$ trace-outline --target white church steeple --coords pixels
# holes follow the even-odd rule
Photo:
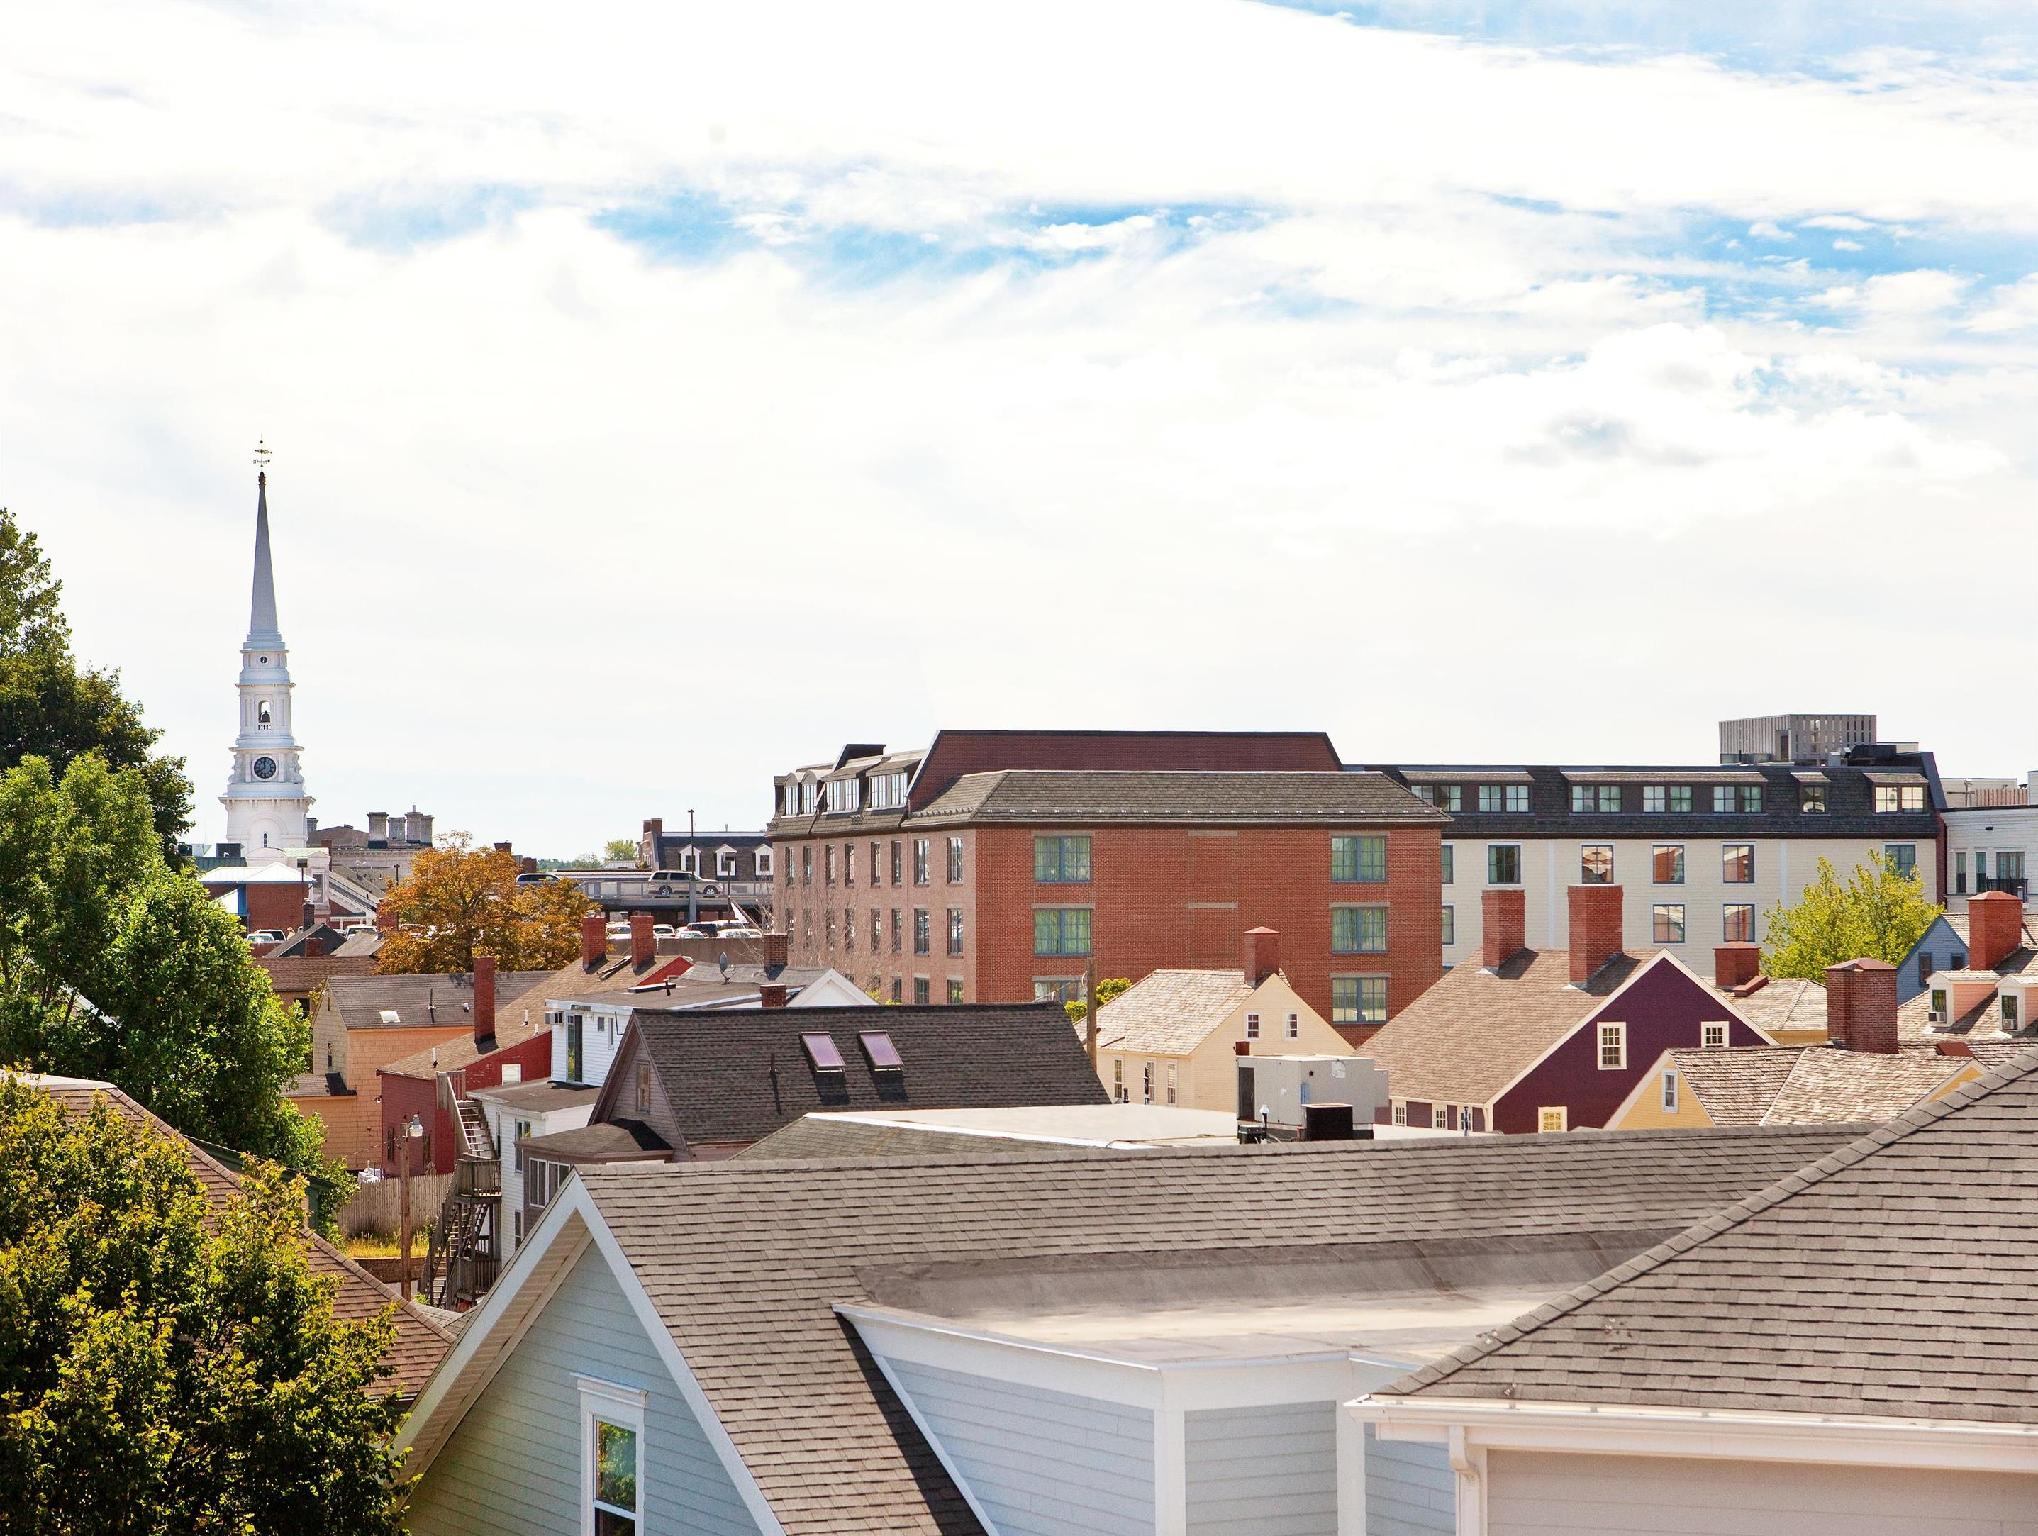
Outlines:
[[[243,647],[238,687],[240,710],[239,730],[233,746],[233,771],[221,802],[227,811],[227,841],[239,843],[245,863],[254,864],[282,859],[285,849],[303,848],[308,841],[308,813],[313,801],[305,789],[297,745],[291,731],[291,685],[286,649],[278,626],[266,494],[267,448],[257,447],[258,498],[250,625]]]

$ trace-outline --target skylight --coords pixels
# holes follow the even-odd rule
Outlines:
[[[846,1071],[845,1061],[831,1035],[817,1032],[802,1034],[801,1041],[814,1069],[819,1072],[842,1073]]]
[[[861,1031],[858,1037],[872,1069],[903,1071],[903,1061],[894,1043],[888,1033],[883,1031]]]

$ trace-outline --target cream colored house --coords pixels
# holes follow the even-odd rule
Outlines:
[[[1241,1043],[1252,1054],[1355,1056],[1355,1050],[1275,970],[1251,985],[1244,970],[1156,970],[1099,1010],[1100,1032],[1097,1056],[1099,1073],[1115,1101],[1235,1112],[1238,1100],[1237,1059]]]

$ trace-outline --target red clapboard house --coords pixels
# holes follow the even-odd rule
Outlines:
[[[1708,983],[1667,951],[1627,951],[1620,946],[1622,889],[1608,883],[1569,890],[1570,950],[1533,950],[1525,947],[1525,901],[1521,888],[1489,888],[1483,895],[1483,951],[1478,964],[1458,965],[1371,1038],[1364,1050],[1388,1076],[1389,1108],[1382,1113],[1394,1123],[1514,1134],[1604,1126],[1664,1050],[1757,1046],[1775,1044]]]

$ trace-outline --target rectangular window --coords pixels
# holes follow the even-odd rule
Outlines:
[[[898,840],[891,840],[889,848],[890,882],[894,887],[902,884],[902,843]]]
[[[873,810],[897,809],[905,804],[908,775],[902,771],[892,771],[872,775],[870,805]]]
[[[946,912],[946,952],[951,957],[961,957],[964,952],[964,914],[961,908],[948,908]]]
[[[1678,1074],[1674,1071],[1666,1071],[1662,1077],[1662,1110],[1666,1113],[1675,1113],[1678,1109]]]
[[[1684,845],[1655,845],[1653,850],[1652,867],[1653,884],[1683,884],[1685,879]]]
[[[961,884],[964,877],[964,840],[958,836],[952,836],[947,839],[947,857],[946,876],[948,884]]]
[[[1385,835],[1335,836],[1331,838],[1331,880],[1337,883],[1377,883],[1386,880],[1387,842]]]
[[[1751,903],[1726,903],[1722,909],[1722,942],[1733,943],[1754,942],[1755,916],[1755,906]]]
[[[825,928],[825,940],[827,948],[832,951],[835,944],[836,934],[836,919],[833,907],[826,909],[824,916]]]
[[[856,810],[860,803],[860,781],[854,778],[830,780],[826,787],[828,811],[832,813],[844,813]]]
[[[890,953],[897,954],[902,953],[902,916],[901,909],[890,909]]]
[[[1713,789],[1713,811],[1718,814],[1731,813],[1735,805],[1734,787],[1729,785],[1716,785]]]
[[[1391,1115],[1392,1124],[1405,1127],[1408,1123],[1408,1109],[1406,1103],[1398,1101],[1392,1104]]]
[[[1685,938],[1685,908],[1683,904],[1659,904],[1652,906],[1652,941],[1658,945],[1683,943]]]
[[[873,886],[880,885],[882,877],[882,843],[873,840],[869,845],[869,879]]]
[[[1645,813],[1663,813],[1667,807],[1666,787],[1662,785],[1645,785],[1643,789],[1643,809]]]
[[[843,877],[845,885],[852,885],[856,883],[855,870],[855,844],[848,843],[843,846]]]
[[[1166,1102],[1171,1105],[1178,1103],[1178,1063],[1171,1061],[1166,1065]]]
[[[1916,848],[1915,844],[1887,844],[1884,848],[1885,857],[1898,874],[1908,877],[1915,875],[1916,863]],[[2002,858],[1998,858],[1999,879],[2001,878]]]
[[[1724,1049],[1727,1044],[1728,1027],[1726,1021],[1709,1021],[1702,1024],[1702,1046],[1707,1049]]]
[[[582,1530],[585,1536],[636,1536],[640,1520],[639,1447],[644,1425],[646,1394],[642,1391],[584,1377],[578,1379],[582,1453]]]
[[[1521,883],[1521,850],[1519,845],[1496,844],[1488,846],[1488,863],[1487,884],[1492,885],[1517,885]]]
[[[1143,1063],[1142,1076],[1142,1103],[1152,1104],[1154,1100],[1155,1080],[1155,1063],[1150,1060]]]
[[[1033,981],[1033,997],[1035,1002],[1051,1001],[1065,1002],[1077,999],[1082,995],[1081,979],[1060,977],[1036,977]]]
[[[831,844],[824,847],[824,880],[827,885],[834,885],[836,878],[836,848]]]
[[[1668,786],[1669,811],[1674,814],[1689,814],[1693,807],[1693,793],[1690,786]]]
[[[1894,786],[1877,784],[1874,789],[1874,810],[1879,814],[1922,811],[1925,807],[1925,791],[1923,786]]]
[[[1433,1105],[1432,1110],[1432,1129],[1449,1129],[1451,1125],[1451,1119],[1449,1107],[1445,1105]]]
[[[952,1005],[958,1005],[964,1003],[964,983],[961,979],[952,978],[947,981],[947,1002]]]
[[[925,1006],[930,1004],[931,998],[929,977],[919,976],[913,979],[913,1001],[915,1005]]]
[[[1624,1023],[1601,1023],[1598,1028],[1598,1065],[1601,1070],[1624,1069],[1626,1062],[1626,1032]]]
[[[1967,856],[1965,852],[1956,852],[1953,857],[1954,873],[1954,887],[1956,894],[1965,894],[1967,890]]]
[[[897,1003],[902,1002],[902,979],[896,976],[891,979],[890,986],[890,997],[892,1002]]]
[[[1441,883],[1448,885],[1454,882],[1454,845],[1445,842],[1441,847]]]
[[[1806,783],[1800,785],[1800,811],[1804,814],[1824,814],[1828,811],[1827,786],[1823,783]]]
[[[2006,850],[1997,852],[1997,880],[2020,881],[2025,878],[2025,854],[2023,850]]]
[[[1746,785],[1739,788],[1739,810],[1745,814],[1761,813],[1763,807],[1763,787],[1759,785]]]
[[[913,955],[927,955],[931,953],[931,922],[929,909],[915,908],[912,915],[913,932],[912,951]]]
[[[1446,905],[1441,908],[1441,942],[1445,947],[1455,944],[1454,906]]]
[[[1585,785],[1572,785],[1571,790],[1571,809],[1574,814],[1589,813],[1593,808],[1593,798],[1592,787]]]
[[[1387,949],[1388,908],[1381,906],[1350,907],[1332,907],[1332,952],[1339,954],[1384,954]]]
[[[1567,1106],[1544,1106],[1538,1110],[1538,1133],[1561,1133],[1567,1131]]]
[[[884,927],[882,910],[874,907],[871,911],[870,932],[870,950],[875,955],[883,948]]]
[[[1614,876],[1614,851],[1612,845],[1583,845],[1581,849],[1581,864],[1580,881],[1584,884],[1612,883]]]
[[[1056,884],[1062,883],[1077,884],[1088,883],[1092,880],[1091,841],[1089,835],[1059,835],[1035,837],[1035,883]]]
[[[803,845],[801,849],[801,878],[803,883],[811,884],[813,871],[812,845]]]
[[[917,886],[925,886],[930,884],[930,840],[922,838],[914,840],[913,865],[913,883]]]
[[[1502,808],[1502,786],[1481,784],[1477,786],[1476,797],[1477,809],[1481,812],[1499,812]]]
[[[2019,1027],[2019,1015],[2018,998],[2016,994],[2006,992],[2000,997],[2002,1028],[2004,1032],[2015,1032]]]
[[[1299,1013],[1291,1012],[1286,1015],[1286,1038],[1292,1040],[1299,1039]]]
[[[1338,1024],[1380,1023],[1387,1020],[1387,977],[1350,977],[1332,977],[1332,1022]]]
[[[1601,785],[1597,787],[1596,806],[1597,811],[1602,814],[1617,813],[1621,811],[1623,802],[1623,791],[1620,785]]]
[[[857,927],[856,913],[854,908],[845,908],[844,945],[846,951],[853,952],[854,950]]]
[[[1124,1081],[1124,1064],[1122,1058],[1113,1058],[1113,1097],[1118,1102],[1127,1102],[1127,1097]]]
[[[1245,1019],[1245,1037],[1250,1040],[1260,1038],[1260,1015],[1255,1012],[1249,1012]]]
[[[1510,785],[1505,787],[1504,804],[1506,811],[1513,813],[1526,813],[1529,809],[1529,785]]]
[[[1043,956],[1088,956],[1092,951],[1092,911],[1087,908],[1041,908],[1035,910],[1035,954]]]
[[[1755,877],[1755,854],[1754,845],[1745,843],[1730,843],[1721,845],[1722,860],[1721,879],[1724,884],[1753,884]]]

